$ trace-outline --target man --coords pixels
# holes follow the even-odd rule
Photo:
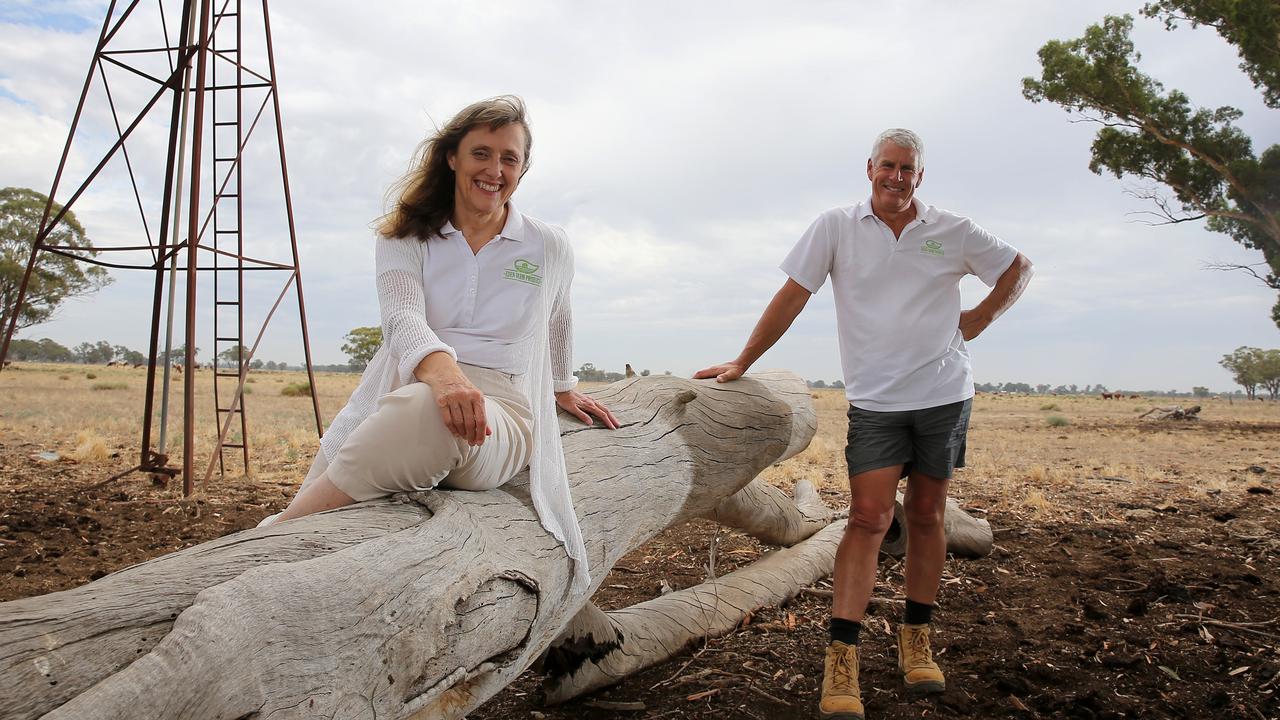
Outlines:
[[[922,140],[908,129],[890,129],[876,139],[866,168],[872,196],[861,203],[824,212],[809,228],[780,266],[789,277],[766,309],[737,359],[699,371],[694,378],[737,379],[782,336],[829,274],[832,278],[849,421],[847,457],[851,495],[851,514],[836,558],[830,644],[827,650],[820,714],[827,719],[864,720],[858,677],[858,647],[862,620],[875,583],[880,543],[891,524],[898,480],[907,477],[904,507],[907,519],[906,606],[898,636],[898,661],[909,695],[944,691],[946,680],[932,657],[928,629],[946,554],[942,522],[949,481],[955,468],[964,466],[965,440],[974,389],[966,341],[975,339],[1019,298],[1033,272],[1027,257],[965,218],[930,206],[913,197],[924,176]],[[962,311],[958,283],[965,274],[975,274],[993,290],[972,309]]]

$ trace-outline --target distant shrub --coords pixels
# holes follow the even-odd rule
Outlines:
[[[246,378],[246,383],[250,384],[256,382],[255,378],[251,377],[247,377],[249,378]]]
[[[311,391],[309,382],[301,382],[299,383],[292,383],[287,385],[281,389],[281,394],[285,396],[309,396]]]
[[[98,383],[94,383],[90,388],[95,391],[112,390],[121,390],[127,388],[127,384],[123,382],[102,382]]]
[[[251,388],[246,385],[243,389],[242,391],[242,395],[247,395],[252,394],[253,390],[252,388]]]
[[[1055,411],[1060,409],[1056,403],[1047,403],[1040,406],[1040,411]]]
[[[65,375],[59,375],[59,379],[62,380],[69,380],[69,376]]]
[[[85,377],[88,379],[92,380],[97,378],[97,374],[91,372],[87,373],[86,373]]]
[[[1047,424],[1052,427],[1062,427],[1070,424],[1069,420],[1063,416],[1059,415],[1051,415],[1046,420]]]

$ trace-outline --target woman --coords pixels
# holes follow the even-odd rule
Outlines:
[[[443,487],[483,491],[503,485],[528,464],[532,499],[543,526],[565,545],[575,564],[576,583],[585,581],[585,553],[569,495],[556,416],[556,405],[591,425],[593,415],[613,430],[618,422],[607,408],[575,390],[576,380],[571,373],[572,330],[569,297],[574,260],[563,230],[521,214],[509,201],[529,165],[531,139],[523,103],[517,96],[503,96],[471,104],[425,142],[400,187],[399,199],[377,227],[376,267],[384,340],[347,404],[323,436],[321,449],[299,493],[276,522],[399,492]]]

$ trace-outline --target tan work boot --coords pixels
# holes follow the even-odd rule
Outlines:
[[[822,692],[819,707],[820,716],[826,720],[864,720],[864,710],[860,695],[858,676],[859,669],[858,646],[832,640],[826,651]]]
[[[945,678],[938,665],[933,661],[929,637],[930,630],[927,624],[918,625],[904,624],[898,630],[898,665],[909,695],[916,696],[933,693],[942,693],[945,689]]]

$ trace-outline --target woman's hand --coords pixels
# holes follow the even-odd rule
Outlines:
[[[474,446],[480,446],[491,432],[486,423],[484,394],[469,381],[452,357],[447,352],[435,352],[426,356],[415,369],[414,376],[431,387],[445,424],[451,433]]]
[[[594,425],[591,415],[598,418],[610,429],[617,429],[619,425],[615,417],[605,406],[589,396],[573,390],[555,393],[557,406],[578,418],[587,425]]]

